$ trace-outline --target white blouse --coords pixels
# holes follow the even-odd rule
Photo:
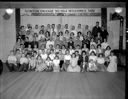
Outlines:
[[[51,59],[52,60],[55,58],[55,54],[50,54],[49,56]]]
[[[41,54],[42,59],[45,60],[47,59],[47,54]]]
[[[71,58],[71,56],[69,55],[65,55],[64,58],[64,60],[70,60]]]
[[[97,58],[97,63],[102,64],[106,63],[105,62],[105,59],[103,58]]]
[[[97,58],[97,56],[89,56],[89,60],[91,60],[91,59],[96,62]]]
[[[55,59],[54,58],[53,63],[55,66],[59,66],[60,60],[59,59]]]

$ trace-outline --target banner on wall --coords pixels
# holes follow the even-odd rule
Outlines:
[[[54,9],[50,8],[46,9],[42,8],[24,8],[26,9],[21,9],[20,14],[22,16],[101,16],[101,8],[52,8]]]

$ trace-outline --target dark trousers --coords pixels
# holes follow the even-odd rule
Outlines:
[[[18,66],[12,63],[10,63],[6,62],[6,64],[10,72],[14,71],[18,71]]]
[[[65,60],[60,60],[60,68],[62,68],[64,61]]]
[[[28,69],[28,64],[24,63],[20,65],[19,71],[27,71]]]
[[[3,63],[0,59],[0,76],[2,74],[3,70]]]

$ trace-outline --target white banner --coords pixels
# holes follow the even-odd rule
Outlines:
[[[101,8],[45,8],[47,9],[41,8],[24,8],[26,9],[21,9],[20,11],[20,15],[23,16],[101,16]]]

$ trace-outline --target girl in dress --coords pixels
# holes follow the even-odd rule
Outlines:
[[[46,69],[46,65],[44,60],[42,59],[40,55],[37,57],[37,61],[36,65],[37,63],[35,71],[39,71],[40,72]]]
[[[110,63],[109,64],[107,68],[107,71],[110,72],[117,72],[117,56],[114,55],[113,51],[111,51],[109,58]]]
[[[74,53],[71,55],[70,64],[67,69],[68,72],[80,72],[80,68],[77,63],[78,63],[78,59],[76,57],[75,53]]]
[[[51,59],[49,58],[51,57],[47,57],[46,62],[46,67],[47,65],[46,71],[47,71],[50,72],[48,71],[53,71],[53,63]]]
[[[87,71],[97,71],[97,68],[95,62],[91,59],[90,58],[88,66]]]
[[[94,51],[93,51],[90,53],[88,66],[87,71],[97,71],[96,60],[97,62],[97,57]]]
[[[97,61],[97,65],[98,71],[105,71],[106,69],[105,64],[104,66],[105,60],[103,56],[104,55],[100,53],[98,56]]]
[[[60,70],[60,65],[59,67],[60,61],[60,60],[58,56],[55,56],[54,60],[53,61],[53,72],[59,72]]]
[[[66,54],[64,56],[64,63],[62,67],[62,70],[67,71],[67,67],[69,66],[71,57],[69,50],[66,50]]]

